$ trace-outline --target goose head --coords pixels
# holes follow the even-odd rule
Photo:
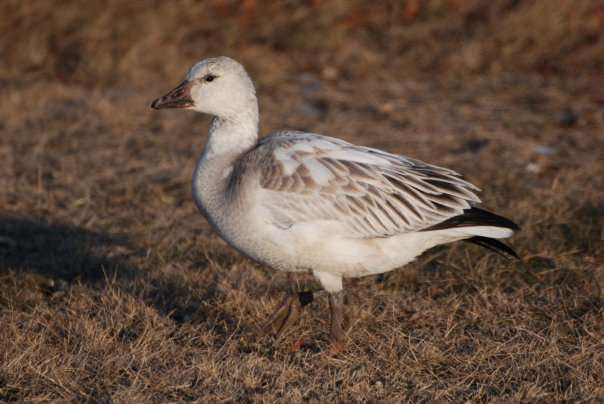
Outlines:
[[[203,60],[194,64],[188,71],[183,82],[175,88],[152,102],[151,107],[155,109],[174,108],[181,108],[194,110],[228,120],[248,111],[257,111],[257,103],[254,87],[250,78],[242,65],[229,57],[222,56]]]

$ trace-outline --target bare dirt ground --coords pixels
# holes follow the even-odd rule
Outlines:
[[[98,2],[6,0],[0,7],[0,401],[148,402],[153,401],[527,401],[604,401],[604,27],[604,4],[600,1],[391,1],[370,6],[360,1],[256,1]],[[349,341],[345,351],[333,354],[326,340],[327,302],[316,300],[288,336],[255,340],[260,326],[291,286],[289,278],[241,258],[216,236],[194,207],[189,190],[190,174],[205,140],[209,118],[182,111],[151,111],[149,101],[176,85],[192,62],[224,53],[246,64],[258,88],[262,133],[283,129],[304,129],[414,157],[458,170],[483,189],[484,206],[518,221],[523,230],[509,241],[523,259],[511,262],[478,247],[460,244],[430,250],[413,264],[348,291],[345,309]],[[298,287],[313,286],[309,278],[297,277]]]

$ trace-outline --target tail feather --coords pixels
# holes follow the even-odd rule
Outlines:
[[[516,253],[512,248],[496,239],[485,237],[479,236],[475,236],[468,239],[463,240],[480,246],[488,249],[497,253],[498,254],[508,258],[511,256],[519,260],[519,257]]]
[[[424,231],[455,229],[461,233],[465,233],[469,236],[463,240],[478,245],[491,250],[507,258],[512,257],[518,258],[516,252],[509,246],[497,240],[497,238],[503,238],[511,236],[514,230],[520,230],[519,226],[511,220],[479,208],[473,207],[466,210],[461,214],[448,219],[442,222],[425,229]]]

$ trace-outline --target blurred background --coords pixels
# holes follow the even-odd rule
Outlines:
[[[363,1],[323,0],[262,2],[255,0],[158,1],[132,2],[110,0],[81,6],[77,1],[7,1],[2,2],[1,28],[3,33],[1,71],[3,81],[26,82],[48,80],[95,88],[141,88],[176,79],[192,61],[215,55],[230,55],[242,61],[265,86],[291,79],[292,71],[313,73],[328,79],[384,81],[390,79],[404,80],[417,77],[536,73],[549,76],[600,73],[604,63],[603,24],[603,5],[601,1],[523,0],[410,0],[386,1],[369,4]]]
[[[168,401],[214,398],[291,398],[277,395],[286,379],[291,397],[329,400],[388,399],[393,391],[409,400],[481,401],[498,396],[514,401],[602,399],[604,372],[601,356],[604,279],[604,4],[603,0],[394,0],[371,2],[356,0],[212,0],[146,1],[4,0],[0,3],[0,314],[2,321],[0,357],[8,358],[0,368],[0,400],[63,399],[82,401],[93,398]],[[436,249],[405,268],[358,292],[351,306],[360,321],[350,332],[354,354],[339,362],[322,356],[321,305],[298,331],[311,341],[292,354],[253,344],[254,332],[289,285],[286,277],[256,266],[235,253],[216,237],[192,203],[189,183],[194,165],[204,143],[209,117],[185,111],[152,111],[149,103],[178,84],[194,61],[217,55],[229,55],[245,65],[255,84],[260,102],[262,134],[281,129],[299,129],[325,134],[456,169],[481,188],[485,207],[518,221],[523,230],[510,241],[524,261],[509,264],[471,246]],[[304,362],[309,358],[321,366],[309,371]],[[364,348],[386,344],[388,349],[376,352]],[[388,362],[393,373],[381,372]]]

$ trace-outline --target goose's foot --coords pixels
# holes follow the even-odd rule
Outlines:
[[[289,296],[277,306],[276,310],[273,314],[263,326],[259,334],[259,338],[261,338],[272,332],[278,337],[286,333],[295,323],[299,318],[304,307],[312,302],[313,298],[313,291],[303,291]]]
[[[329,293],[330,319],[330,328],[329,339],[332,344],[337,348],[342,346],[345,338],[345,334],[342,327],[343,317],[342,311],[343,305],[343,300],[344,296],[343,291],[338,291],[340,292]]]

